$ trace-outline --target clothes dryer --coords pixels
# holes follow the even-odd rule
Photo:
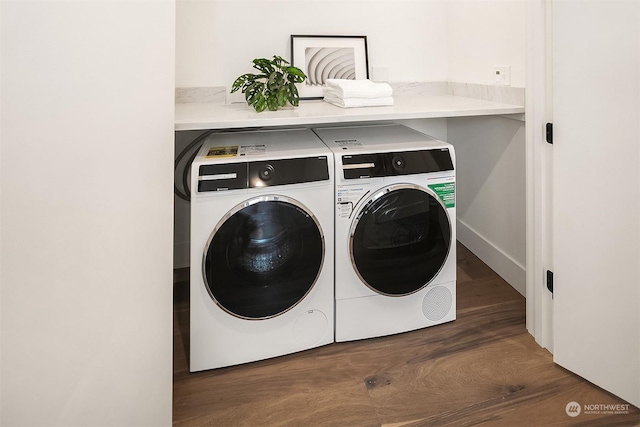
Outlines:
[[[318,128],[313,130],[334,153],[336,175],[335,180],[335,274],[336,312],[335,327],[336,341],[346,341],[393,334],[431,326],[454,320],[456,316],[456,267],[455,156],[453,146],[401,125],[380,125]]]
[[[266,359],[334,342],[334,252],[333,177],[334,165],[331,151],[308,129],[214,133],[206,139],[192,165],[191,176],[190,343],[190,372]]]

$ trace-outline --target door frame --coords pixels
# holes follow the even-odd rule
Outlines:
[[[526,147],[526,328],[539,345],[553,352],[553,307],[552,294],[546,287],[546,270],[553,271],[552,236],[552,146],[546,142],[545,126],[552,118],[551,96],[552,86],[551,74],[552,70],[551,57],[551,0],[531,0],[526,3],[526,46],[525,65],[526,79],[525,83],[526,97],[525,111]]]

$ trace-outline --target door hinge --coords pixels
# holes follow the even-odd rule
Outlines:
[[[553,124],[551,123],[546,123],[546,142],[550,144],[553,144]]]
[[[553,272],[549,270],[547,270],[546,273],[546,285],[548,290],[553,294],[554,290],[553,276]]]

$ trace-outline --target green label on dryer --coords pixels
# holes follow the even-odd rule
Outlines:
[[[446,208],[451,208],[455,207],[455,182],[446,182],[448,183],[432,184],[427,186],[435,192],[442,201]]]

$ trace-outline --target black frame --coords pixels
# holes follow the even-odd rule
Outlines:
[[[307,39],[315,40],[316,39],[324,39],[329,42],[326,47],[338,47],[341,41],[345,41],[352,45],[347,47],[362,49],[364,58],[355,58],[359,63],[354,64],[355,74],[355,79],[369,79],[369,73],[368,51],[367,42],[367,36],[353,35],[291,35],[291,65],[301,69],[304,73],[308,75],[308,71],[306,68],[305,58],[296,57],[296,51],[306,45],[298,46],[296,45],[303,42]],[[323,85],[315,85],[309,88],[309,77],[305,82],[297,85],[301,100],[316,99],[322,99],[322,89]],[[361,67],[364,67],[364,74],[362,74]],[[363,46],[357,46],[361,42]],[[362,59],[364,59],[364,64],[362,64]],[[358,74],[358,68],[360,68],[360,72]]]

